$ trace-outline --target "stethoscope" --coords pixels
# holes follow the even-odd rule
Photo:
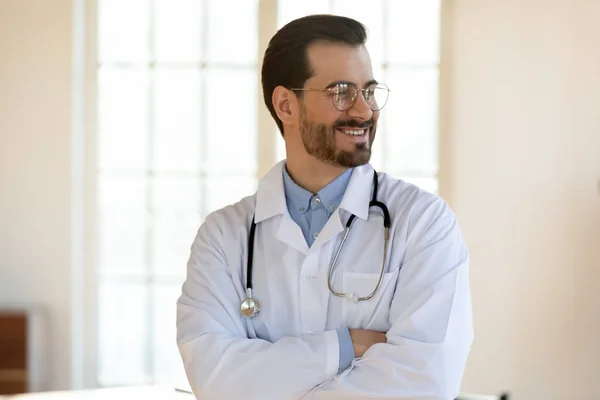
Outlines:
[[[378,184],[378,176],[376,171],[374,171],[373,180],[373,193],[372,198],[369,204],[369,208],[374,206],[380,208],[383,213],[384,237],[383,259],[379,279],[375,287],[371,293],[364,297],[360,297],[354,293],[340,293],[335,291],[332,287],[331,280],[334,269],[353,222],[356,217],[353,213],[346,223],[343,237],[335,253],[329,269],[328,284],[329,291],[334,295],[338,297],[343,297],[354,302],[365,301],[371,299],[380,287],[382,282],[385,270],[385,263],[387,256],[387,245],[389,237],[390,219],[389,210],[385,204],[377,200]],[[249,318],[255,317],[260,312],[260,303],[253,297],[252,288],[252,273],[255,229],[256,224],[253,216],[248,241],[248,255],[247,268],[246,297],[241,304],[241,312],[244,317]]]

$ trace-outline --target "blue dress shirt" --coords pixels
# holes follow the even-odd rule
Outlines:
[[[311,193],[294,182],[284,166],[283,171],[283,181],[287,207],[291,217],[300,227],[308,245],[312,245],[329,218],[337,208],[341,202],[352,173],[350,168],[316,194]],[[340,347],[339,358],[339,373],[349,367],[355,357],[354,349],[348,328],[343,327],[336,330]]]

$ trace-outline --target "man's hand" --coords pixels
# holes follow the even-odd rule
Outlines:
[[[379,343],[386,343],[386,333],[379,332],[370,330],[358,329],[350,329],[349,331],[352,342],[354,346],[355,357],[362,357],[367,350],[374,344]]]

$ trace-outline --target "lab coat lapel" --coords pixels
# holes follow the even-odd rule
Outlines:
[[[343,231],[343,226],[340,217],[338,208],[331,216],[327,222],[317,238],[312,245],[311,249],[316,249],[320,247],[338,234]]]
[[[324,244],[344,230],[347,218],[353,213],[359,218],[366,220],[368,217],[369,203],[372,191],[373,168],[368,163],[366,165],[355,167],[339,207],[331,216],[316,240],[313,244],[312,248],[318,248]],[[344,213],[345,220],[343,222],[340,214],[340,210],[344,210],[348,213]]]
[[[289,215],[283,215],[280,222],[278,232],[277,230],[276,238],[286,244],[292,247],[303,254],[307,254],[309,249],[306,241],[303,235],[301,228],[293,221]]]

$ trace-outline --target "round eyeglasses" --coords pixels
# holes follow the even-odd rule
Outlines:
[[[329,86],[325,89],[291,88],[292,91],[318,91],[323,92],[330,96],[335,107],[340,111],[347,111],[353,107],[358,97],[358,93],[362,92],[364,98],[369,107],[373,111],[379,111],[384,107],[388,99],[390,90],[384,83],[374,83],[364,88],[360,89],[352,83],[348,82],[339,82]]]

